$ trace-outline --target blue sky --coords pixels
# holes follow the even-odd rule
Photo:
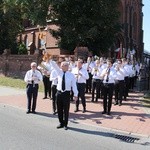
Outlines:
[[[143,15],[144,13],[143,19],[143,23],[144,37],[144,49],[148,51],[149,53],[150,51],[150,0],[143,0],[143,5],[144,3],[143,10]]]

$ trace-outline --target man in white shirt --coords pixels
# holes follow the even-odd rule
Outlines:
[[[56,98],[57,89],[58,77],[57,73],[55,69],[54,68],[51,72],[50,79],[51,82],[52,80],[52,87],[51,85],[52,95],[52,103],[53,115],[57,114]]]
[[[107,115],[111,115],[110,114],[112,103],[112,101],[114,86],[116,76],[116,72],[112,65],[112,61],[113,60],[109,59],[107,61],[107,68],[102,71],[101,76],[103,79],[103,86],[104,84],[103,89],[104,94],[103,101],[103,110],[102,114],[106,114],[107,112]]]
[[[58,78],[57,90],[56,97],[57,102],[58,118],[60,123],[57,127],[57,129],[65,127],[63,128],[66,130],[69,128],[67,127],[68,123],[69,112],[70,104],[70,95],[71,89],[73,90],[74,94],[74,99],[77,100],[78,91],[77,89],[75,76],[69,71],[68,72],[69,67],[69,63],[67,62],[62,62],[61,65],[61,70],[59,67],[55,62],[51,60],[50,63],[56,71]]]
[[[118,105],[118,103],[120,107],[122,105],[122,101],[124,89],[124,83],[125,73],[125,69],[123,68],[122,61],[120,58],[119,60],[117,60],[115,67],[116,72],[115,87],[115,101],[114,105]]]
[[[72,72],[75,76],[76,77],[77,87],[79,92],[77,101],[76,102],[76,107],[75,112],[79,111],[79,96],[81,99],[82,104],[83,108],[83,112],[82,110],[83,113],[86,112],[86,104],[85,95],[86,81],[89,77],[87,70],[82,67],[83,62],[84,61],[80,59],[80,60],[77,61],[77,67],[72,70]]]
[[[37,113],[35,112],[36,106],[36,104],[38,92],[39,84],[38,86],[39,81],[42,81],[42,74],[36,69],[37,65],[35,62],[32,62],[31,65],[31,70],[27,71],[25,76],[24,80],[27,84],[26,89],[28,90],[26,91],[27,95],[28,103],[27,108],[27,112],[25,113],[29,114],[31,111],[32,109],[32,113]],[[31,108],[31,104],[32,102],[32,106]]]
[[[92,80],[92,100],[90,101],[94,102],[94,96],[95,98],[94,94],[95,96],[95,89],[96,91],[96,96],[95,100],[97,103],[98,99],[99,97],[100,99],[100,92],[102,85],[102,80],[100,78],[100,74],[101,76],[102,69],[100,65],[100,61],[98,60],[96,60],[95,63],[95,67],[92,68],[92,70],[91,74],[93,75]]]

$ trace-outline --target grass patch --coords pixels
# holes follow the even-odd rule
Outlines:
[[[15,78],[8,77],[0,76],[0,84],[1,86],[5,86],[21,89],[25,89],[26,87],[26,82],[25,84],[24,80]],[[42,92],[44,91],[43,87],[43,83],[41,82],[39,85],[39,91]]]

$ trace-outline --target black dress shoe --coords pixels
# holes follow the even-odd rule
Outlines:
[[[86,109],[84,109],[83,108],[82,113],[85,113],[86,111]]]
[[[29,110],[25,113],[28,114],[32,112]]]
[[[53,115],[56,115],[57,113],[58,112],[53,112]]]
[[[66,126],[64,126],[64,130],[68,130],[68,127]]]
[[[120,106],[123,104],[119,103],[119,107]]]
[[[36,112],[34,111],[31,112],[34,114],[36,114]]]
[[[43,99],[48,99],[48,97],[44,97]]]
[[[111,115],[110,112],[107,112],[107,115]]]
[[[118,102],[115,102],[114,105],[118,105]]]
[[[74,111],[74,112],[78,112],[80,110],[76,108]]]
[[[58,129],[65,127],[61,124],[60,123],[57,127],[57,129]]]
[[[106,114],[108,112],[104,111],[103,110],[102,114]]]

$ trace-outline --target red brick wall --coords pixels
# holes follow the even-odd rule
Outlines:
[[[0,55],[0,75],[15,77],[24,78],[24,76],[26,72],[26,71],[30,69],[30,63],[34,61],[38,63],[39,62],[39,58],[37,56],[33,55],[10,55],[6,57],[7,56]]]

